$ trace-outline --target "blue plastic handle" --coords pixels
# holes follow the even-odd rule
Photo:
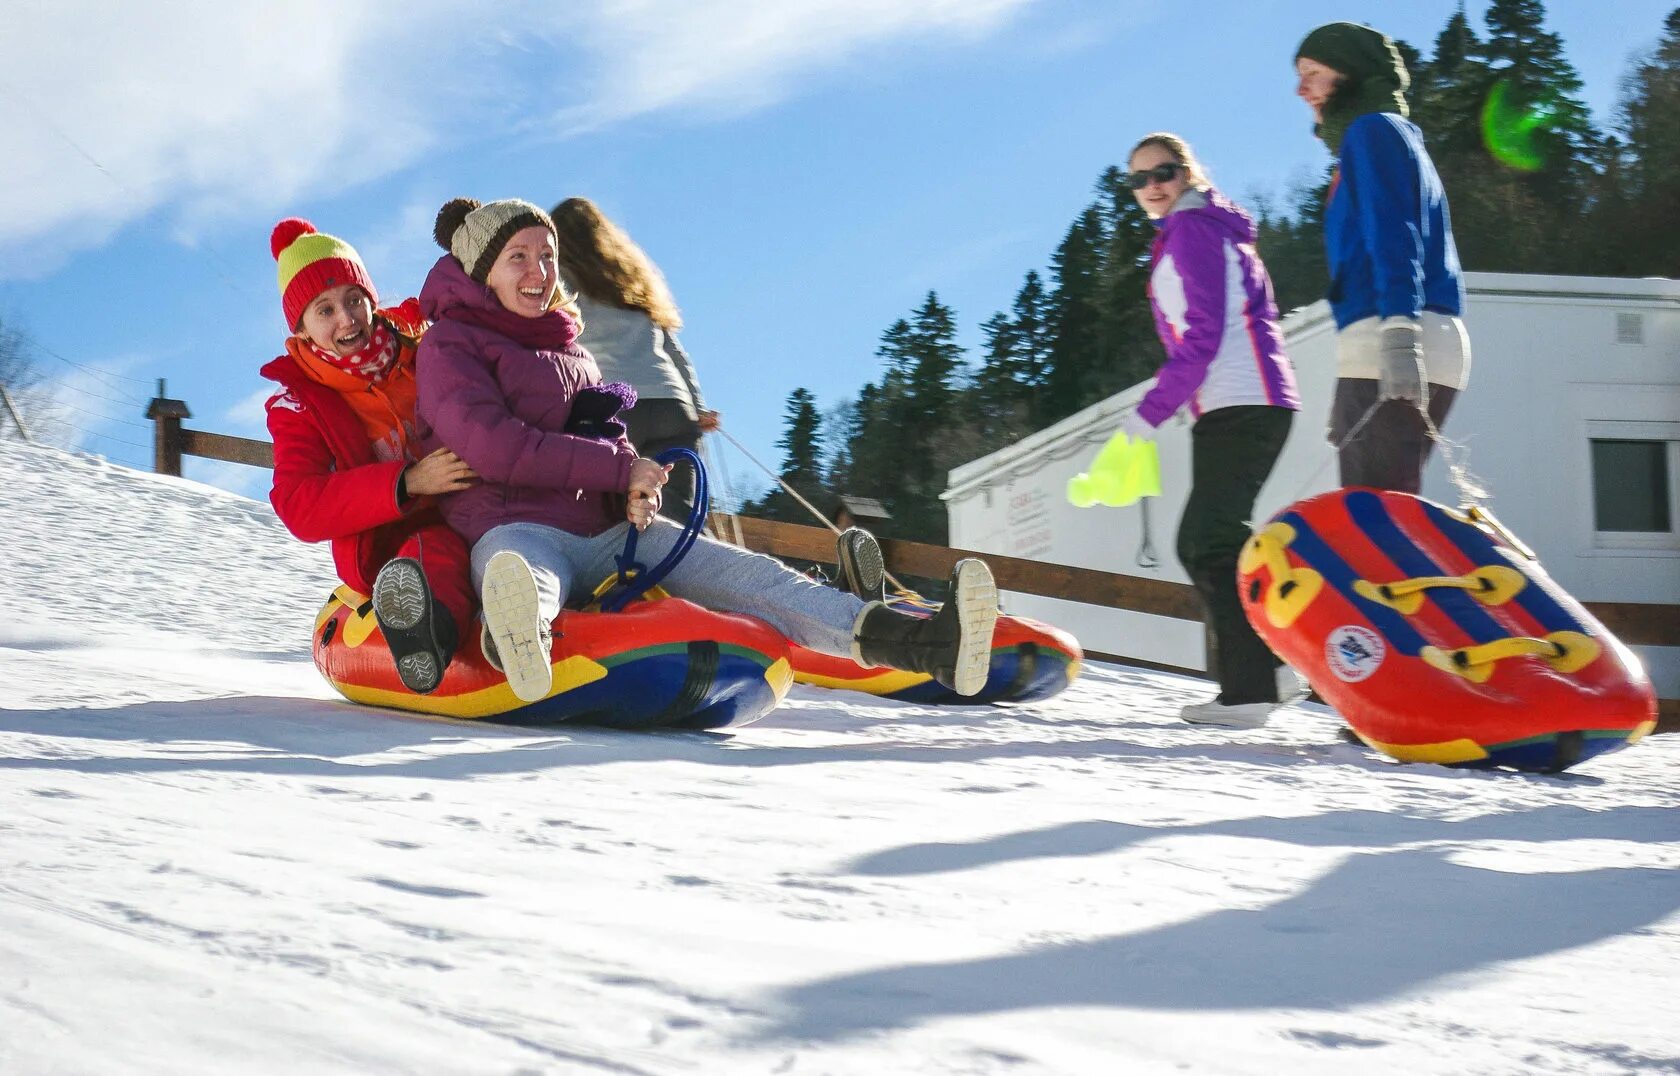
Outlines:
[[[617,612],[663,580],[692,547],[703,529],[709,509],[709,491],[706,471],[698,455],[690,449],[678,447],[665,450],[653,458],[662,465],[686,460],[692,464],[696,477],[696,496],[688,518],[674,546],[660,562],[649,570],[635,560],[639,531],[633,526],[628,530],[623,553],[616,559],[619,569],[617,584],[599,603],[604,612]]]

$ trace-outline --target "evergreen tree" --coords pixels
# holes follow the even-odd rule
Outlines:
[[[965,394],[964,419],[986,443],[1007,444],[1030,432],[1030,401],[1025,380],[1025,364],[1020,330],[1014,320],[999,311],[980,326],[985,345],[981,366],[974,374]]]
[[[913,401],[915,421],[926,430],[935,430],[950,423],[954,410],[957,374],[961,363],[962,351],[955,341],[956,329],[953,312],[931,290],[920,308],[914,312],[909,345],[911,356],[908,383],[908,398]]]
[[[1101,358],[1098,325],[1101,313],[1099,305],[1100,278],[1105,240],[1100,209],[1094,205],[1087,208],[1069,230],[1053,256],[1055,336],[1043,396],[1043,419],[1051,423],[1076,412],[1088,402],[1089,387],[1098,375]]]
[[[1257,220],[1257,249],[1273,283],[1274,295],[1279,311],[1284,314],[1324,297],[1328,283],[1328,267],[1323,230],[1324,213],[1329,191],[1329,173],[1328,168],[1316,183],[1301,182],[1292,190],[1290,212],[1275,215],[1262,205]]]
[[[1507,118],[1526,115],[1541,120],[1516,147],[1500,146],[1497,134],[1491,137],[1495,154],[1509,165],[1514,158],[1530,157],[1521,171],[1507,167],[1489,187],[1500,215],[1489,220],[1490,232],[1477,228],[1476,268],[1509,268],[1521,271],[1561,272],[1580,271],[1579,220],[1590,207],[1593,188],[1593,163],[1601,152],[1601,140],[1580,97],[1582,82],[1564,55],[1561,37],[1544,29],[1544,8],[1540,0],[1492,0],[1484,17],[1488,32],[1481,49],[1495,83],[1487,107],[1497,113],[1502,100]],[[1496,264],[1480,265],[1483,255]]]
[[[1157,229],[1124,181],[1124,172],[1112,166],[1105,170],[1097,182],[1107,235],[1096,302],[1098,314],[1099,362],[1078,406],[1083,407],[1154,376],[1165,357],[1155,330],[1147,293],[1151,252]]]
[[[779,478],[806,499],[821,507],[830,494],[825,482],[822,461],[822,421],[813,395],[805,388],[797,388],[790,394],[784,409],[784,432],[777,445],[784,451],[779,471]],[[805,523],[811,522],[808,511],[779,484],[756,503],[750,502],[742,507],[744,513],[774,520]]]
[[[1626,141],[1625,151],[1618,155],[1617,164],[1626,164],[1620,187],[1627,201],[1619,219],[1608,214],[1599,222],[1596,243],[1624,252],[1624,274],[1680,276],[1680,8],[1675,8],[1665,19],[1663,36],[1649,54],[1637,62],[1623,81],[1618,123]]]
[[[821,450],[821,421],[813,395],[805,388],[798,388],[790,395],[784,410],[785,432],[777,444],[784,452],[780,470],[781,478],[797,488],[804,486],[815,488],[822,481]]]
[[[1419,125],[1436,162],[1483,158],[1484,154],[1481,132],[1481,111],[1493,76],[1482,54],[1482,46],[1461,3],[1435,41],[1432,59],[1416,71],[1411,98],[1412,118]]]
[[[1022,388],[1028,407],[1029,420],[1036,425],[1040,419],[1037,404],[1040,391],[1046,383],[1051,368],[1053,344],[1055,339],[1053,298],[1044,290],[1042,277],[1035,269],[1028,272],[1012,304],[1014,343],[1019,364],[1015,379]]]

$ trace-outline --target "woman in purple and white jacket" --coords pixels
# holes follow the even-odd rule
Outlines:
[[[1150,390],[1120,424],[1133,437],[1151,438],[1160,424],[1183,408],[1192,416],[1192,486],[1177,535],[1177,555],[1200,595],[1214,645],[1213,661],[1220,691],[1215,700],[1186,706],[1180,716],[1191,723],[1247,728],[1263,726],[1278,701],[1277,660],[1247,622],[1236,587],[1236,565],[1258,494],[1281,452],[1299,402],[1292,368],[1285,354],[1270,280],[1256,250],[1253,220],[1212,188],[1188,144],[1173,134],[1154,133],[1141,140],[1130,154],[1128,187],[1160,229],[1153,246],[1149,293],[1156,326],[1168,357]]]
[[[454,199],[440,210],[433,235],[447,252],[430,270],[419,299],[431,327],[418,350],[418,413],[424,450],[448,445],[482,480],[439,501],[445,520],[471,543],[472,577],[483,599],[483,649],[522,701],[535,702],[552,694],[551,632],[575,584],[590,589],[613,572],[629,525],[641,530],[638,554],[649,563],[660,561],[675,545],[682,528],[656,516],[668,469],[639,455],[626,438],[619,411],[635,402],[626,385],[603,385],[595,359],[577,343],[579,328],[558,277],[556,230],[545,211],[526,201]],[[991,572],[979,559],[962,559],[951,572],[950,597],[936,617],[922,619],[813,581],[773,559],[701,536],[662,582],[668,592],[710,608],[758,617],[806,648],[872,665],[928,673],[961,695],[975,695],[987,680],[998,599]]]

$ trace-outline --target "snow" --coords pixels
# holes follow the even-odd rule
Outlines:
[[[82,456],[0,442],[0,1073],[1343,1073],[1600,1073],[1680,1071],[1679,737],[1660,736],[1556,778],[1397,765],[1337,739],[1327,711],[1295,706],[1255,733],[1190,728],[1172,715],[1207,686],[1165,674],[1096,665],[1063,697],[1030,706],[937,709],[799,687],[769,720],[729,734],[503,729],[370,711],[339,700],[308,661],[308,625],[332,581],[328,551],[291,540],[262,502]]]

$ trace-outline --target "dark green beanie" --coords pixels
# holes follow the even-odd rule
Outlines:
[[[1315,131],[1333,152],[1337,152],[1348,125],[1359,115],[1371,112],[1394,112],[1404,117],[1409,114],[1404,95],[1410,80],[1400,53],[1390,38],[1369,26],[1347,22],[1324,24],[1310,32],[1297,50],[1296,59],[1306,58],[1325,65],[1347,76],[1347,80],[1324,106],[1322,121]]]

